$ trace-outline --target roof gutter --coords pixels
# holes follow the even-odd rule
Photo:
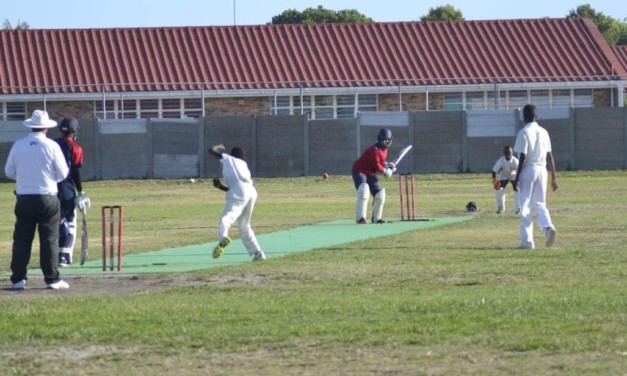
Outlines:
[[[16,94],[0,95],[0,101],[10,102],[21,101],[27,102],[36,101],[91,100],[102,100],[105,95],[107,100],[162,98],[200,98],[235,97],[262,97],[312,95],[344,95],[367,94],[389,94],[428,93],[483,91],[505,90],[592,89],[616,89],[619,94],[618,103],[622,108],[623,91],[627,86],[627,81],[613,81],[579,82],[504,83],[498,83],[462,85],[373,86],[330,88],[319,88],[261,89],[215,90],[163,91],[150,91],[130,93],[124,92],[70,93],[35,94]]]

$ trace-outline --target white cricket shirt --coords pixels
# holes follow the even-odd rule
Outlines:
[[[36,194],[41,195],[57,195],[57,183],[65,179],[69,172],[69,168],[60,148],[56,142],[46,137],[46,135],[40,132],[33,132],[28,135],[16,141],[11,149],[5,165],[5,173],[7,177],[16,181],[16,193],[19,195]]]

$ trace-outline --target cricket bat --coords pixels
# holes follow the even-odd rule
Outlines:
[[[87,258],[88,254],[88,240],[87,219],[86,208],[81,209],[82,219],[82,227],[81,242],[80,265],[84,264]]]
[[[396,157],[393,161],[394,165],[397,166],[398,164],[403,158],[412,148],[413,146],[411,145],[407,145],[409,146],[404,147]]]

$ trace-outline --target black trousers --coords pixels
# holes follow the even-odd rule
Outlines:
[[[55,195],[18,195],[15,210],[16,221],[14,229],[11,268],[12,272],[11,281],[15,283],[23,279],[27,279],[27,268],[30,261],[35,230],[38,230],[40,249],[40,266],[47,284],[56,282],[60,279],[58,268],[60,209],[59,198]]]

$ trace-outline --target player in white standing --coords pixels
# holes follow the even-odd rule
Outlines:
[[[370,194],[373,196],[373,212],[370,222],[380,224],[387,223],[382,218],[383,208],[385,201],[385,188],[380,187],[377,174],[382,172],[384,176],[390,177],[395,170],[395,165],[391,162],[386,162],[387,152],[392,143],[392,131],[386,128],[382,128],[379,132],[377,138],[377,143],[367,148],[353,164],[351,173],[357,193],[356,202],[356,222],[359,224],[367,224],[367,208]]]
[[[31,258],[32,248],[35,233],[39,233],[39,263],[47,287],[51,289],[67,289],[70,285],[61,278],[58,269],[60,208],[57,183],[65,179],[69,171],[62,152],[58,144],[47,137],[48,129],[56,126],[57,122],[49,119],[47,111],[35,110],[30,118],[22,123],[33,130],[30,134],[17,140],[11,148],[5,166],[5,173],[7,177],[16,181],[16,202],[14,210],[16,220],[14,229],[11,265],[11,290],[25,290],[28,264]]]
[[[497,206],[497,214],[500,214],[504,212],[506,207],[505,203],[506,199],[505,189],[509,183],[514,181],[517,171],[519,162],[517,158],[513,156],[513,152],[511,146],[508,145],[503,148],[503,155],[496,162],[492,170],[493,185],[495,190],[495,195]],[[520,210],[520,207],[518,199],[518,192],[514,191],[514,213],[518,214]]]
[[[226,192],[226,203],[218,226],[219,242],[213,251],[213,258],[221,257],[225,247],[232,241],[228,235],[230,227],[237,222],[239,235],[253,261],[261,261],[267,259],[261,248],[251,227],[250,222],[258,194],[254,186],[248,166],[244,159],[244,150],[240,147],[233,147],[230,155],[224,152],[226,148],[220,144],[210,148],[209,153],[218,158],[222,166],[222,172],[226,185],[222,184],[219,178],[213,178],[213,186]]]
[[[548,248],[554,244],[556,231],[546,204],[547,178],[547,167],[551,174],[551,186],[554,191],[558,189],[558,184],[555,172],[555,165],[552,153],[551,142],[548,132],[537,123],[537,110],[534,105],[528,104],[523,109],[523,117],[526,124],[518,133],[514,150],[519,156],[519,165],[513,185],[514,190],[519,192],[519,198],[521,206],[520,234],[521,240],[520,249],[534,249],[532,210],[536,213],[537,224],[542,230],[545,236],[545,244]]]

